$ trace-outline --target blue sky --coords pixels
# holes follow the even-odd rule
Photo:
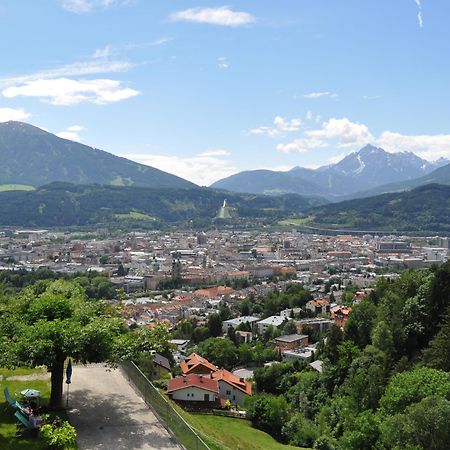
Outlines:
[[[23,120],[57,134],[176,174],[203,185],[242,170],[261,168],[286,170],[294,166],[315,167],[333,162],[371,142],[390,151],[412,151],[429,160],[450,156],[450,26],[450,2],[446,0],[253,0],[232,2],[156,0],[0,0],[0,121]]]

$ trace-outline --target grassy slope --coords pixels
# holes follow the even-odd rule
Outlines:
[[[185,419],[190,423],[192,427],[201,432],[202,437],[205,436],[208,445],[214,450],[299,450],[299,447],[284,445],[278,442],[266,433],[252,427],[249,421],[241,419],[218,416],[198,414],[189,414],[184,412]]]
[[[47,449],[37,436],[27,435],[23,437],[15,437],[16,429],[16,419],[14,416],[14,412],[8,405],[4,397],[3,390],[7,386],[11,394],[16,400],[21,400],[20,391],[29,388],[36,389],[41,392],[41,405],[47,405],[50,395],[50,384],[49,380],[15,381],[9,381],[7,378],[14,375],[24,375],[45,373],[45,370],[33,369],[19,369],[12,371],[4,369],[0,369],[0,374],[3,378],[0,382],[0,399],[0,450],[42,450]],[[68,419],[63,412],[63,419]]]

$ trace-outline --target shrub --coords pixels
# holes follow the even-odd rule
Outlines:
[[[52,449],[58,449],[62,450],[69,449],[75,447],[76,443],[76,431],[74,427],[67,421],[63,421],[62,423],[51,423],[43,425],[40,429],[40,434],[42,439],[47,446]]]

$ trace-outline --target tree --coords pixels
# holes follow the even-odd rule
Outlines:
[[[121,262],[118,266],[117,272],[117,276],[122,277],[126,275],[126,272],[124,267],[122,263]]]
[[[210,334],[208,328],[204,326],[198,326],[193,330],[192,334],[192,338],[193,342],[197,344],[204,341],[210,337]]]
[[[290,404],[290,405],[304,414],[306,418],[313,419],[322,406],[327,401],[328,395],[321,382],[320,375],[318,372],[305,372],[307,371],[296,374],[296,383],[285,395]]]
[[[295,413],[283,427],[282,432],[284,437],[291,445],[311,448],[319,434],[317,429],[313,422],[307,419],[301,413]]]
[[[342,342],[343,338],[343,334],[339,327],[333,324],[327,334],[325,347],[323,352],[324,356],[331,362],[329,363],[335,364],[338,360],[339,355],[338,351],[338,347]]]
[[[133,358],[141,352],[153,350],[164,352],[169,348],[166,327],[160,326],[154,331],[140,330],[136,333],[129,332],[125,327],[124,321],[118,316],[115,309],[105,302],[88,300],[81,286],[73,282],[58,280],[44,286],[32,286],[23,290],[19,296],[8,298],[2,306],[0,313],[0,366],[12,368],[22,366],[34,367],[44,365],[51,371],[51,388],[50,407],[57,408],[61,407],[64,376],[64,364],[68,357],[79,363],[114,361]]]
[[[247,409],[247,417],[255,427],[270,434],[277,439],[281,439],[282,433],[282,428],[289,418],[288,406],[283,396],[278,397],[270,395],[255,395],[247,399],[246,405]]]
[[[420,367],[413,370],[397,374],[390,381],[380,402],[380,406],[385,413],[390,414],[400,413],[404,411],[406,407],[413,403],[416,403],[428,396],[435,395],[450,399],[450,378],[448,373],[440,370],[424,367]]]
[[[384,321],[380,321],[375,327],[372,334],[372,342],[374,347],[385,353],[388,358],[390,358],[392,354],[394,349],[393,336],[391,331],[388,325]]]
[[[343,385],[343,389],[350,397],[353,401],[354,412],[358,413],[368,409],[376,409],[380,398],[383,393],[385,385],[385,360],[384,353],[372,346],[367,346],[363,352],[352,362],[348,375]]]
[[[284,326],[283,329],[283,333],[286,335],[295,334],[297,333],[297,329],[294,321],[293,320],[289,320]]]
[[[345,431],[339,442],[340,448],[344,448],[350,450],[371,450],[375,448],[380,434],[380,421],[377,415],[369,410],[358,415],[350,428],[351,429]]]
[[[450,373],[450,311],[449,311],[438,333],[430,343],[429,348],[424,351],[424,357],[428,367],[444,370]]]
[[[250,305],[248,301],[245,301],[241,303],[240,306],[241,315],[244,316],[248,316],[250,313]]]
[[[286,362],[284,363],[276,363],[271,365],[267,367],[256,369],[254,372],[254,378],[256,390],[261,393],[264,392],[274,394],[283,394],[280,384],[283,376],[287,374],[293,373],[297,370],[291,362]]]
[[[208,315],[208,328],[210,336],[215,337],[222,335],[222,321],[220,315],[216,313],[215,313]]]
[[[376,312],[376,307],[369,300],[365,300],[358,305],[354,307],[345,326],[345,335],[346,339],[350,339],[361,349],[370,343],[370,338]]]
[[[394,415],[386,418],[381,427],[382,431],[382,441],[386,448],[415,448],[431,450],[439,450],[449,448],[450,438],[450,401],[438,396],[431,396],[407,407],[404,413]]]
[[[207,359],[216,366],[225,368],[229,370],[236,365],[238,357],[237,347],[228,339],[222,339],[212,337],[200,343],[198,350],[199,354]]]

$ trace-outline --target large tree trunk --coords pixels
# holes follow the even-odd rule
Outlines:
[[[62,355],[58,355],[52,365],[51,370],[51,385],[50,408],[54,409],[58,409],[62,408],[63,385],[64,377],[64,362],[66,358]]]

